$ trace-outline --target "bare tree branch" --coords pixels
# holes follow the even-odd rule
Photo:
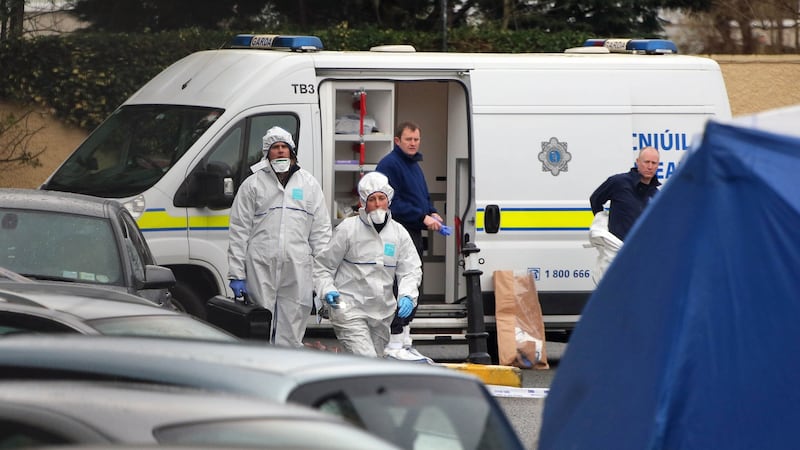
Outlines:
[[[31,150],[31,139],[45,127],[41,125],[36,128],[31,128],[30,119],[34,111],[28,110],[20,116],[16,116],[12,114],[0,118],[0,166],[15,164],[22,166],[40,167],[41,163],[38,158],[41,155],[47,150],[45,148]]]

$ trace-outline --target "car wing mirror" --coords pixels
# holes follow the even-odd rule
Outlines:
[[[172,287],[176,284],[176,280],[172,270],[166,267],[155,265],[145,265],[145,279],[141,289],[168,289]]]

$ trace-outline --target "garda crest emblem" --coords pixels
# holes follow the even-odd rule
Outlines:
[[[567,150],[567,143],[558,141],[557,137],[551,137],[549,141],[541,143],[542,151],[538,154],[538,158],[542,163],[542,171],[550,171],[553,176],[557,176],[561,171],[568,171],[567,163],[571,160],[572,156]]]

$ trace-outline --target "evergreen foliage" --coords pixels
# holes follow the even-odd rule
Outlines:
[[[0,98],[51,108],[63,121],[91,130],[148,80],[172,63],[195,51],[220,48],[227,45],[234,33],[193,29],[155,33],[74,33],[58,37],[54,36],[0,41]],[[510,31],[492,27],[453,29],[449,35],[448,50],[456,52],[560,52],[569,47],[580,45],[589,35],[584,32],[568,31],[549,33],[537,30]],[[441,47],[440,33],[405,30],[392,30],[373,27],[356,30],[349,27],[346,22],[334,27],[310,33],[291,31],[283,34],[311,34],[320,36],[327,50],[367,50],[374,45],[393,44],[412,44],[419,51],[435,51]]]

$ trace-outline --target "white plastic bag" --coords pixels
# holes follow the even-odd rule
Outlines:
[[[591,245],[597,249],[598,255],[595,269],[592,273],[592,278],[596,286],[612,261],[623,244],[624,243],[608,230],[608,225],[609,215],[608,211],[604,210],[596,214],[590,227],[589,238]]]
[[[340,134],[360,134],[360,116],[352,114],[337,117],[335,124],[335,133]],[[364,121],[364,134],[369,134],[378,128],[377,127],[375,119],[369,116],[365,116]]]

